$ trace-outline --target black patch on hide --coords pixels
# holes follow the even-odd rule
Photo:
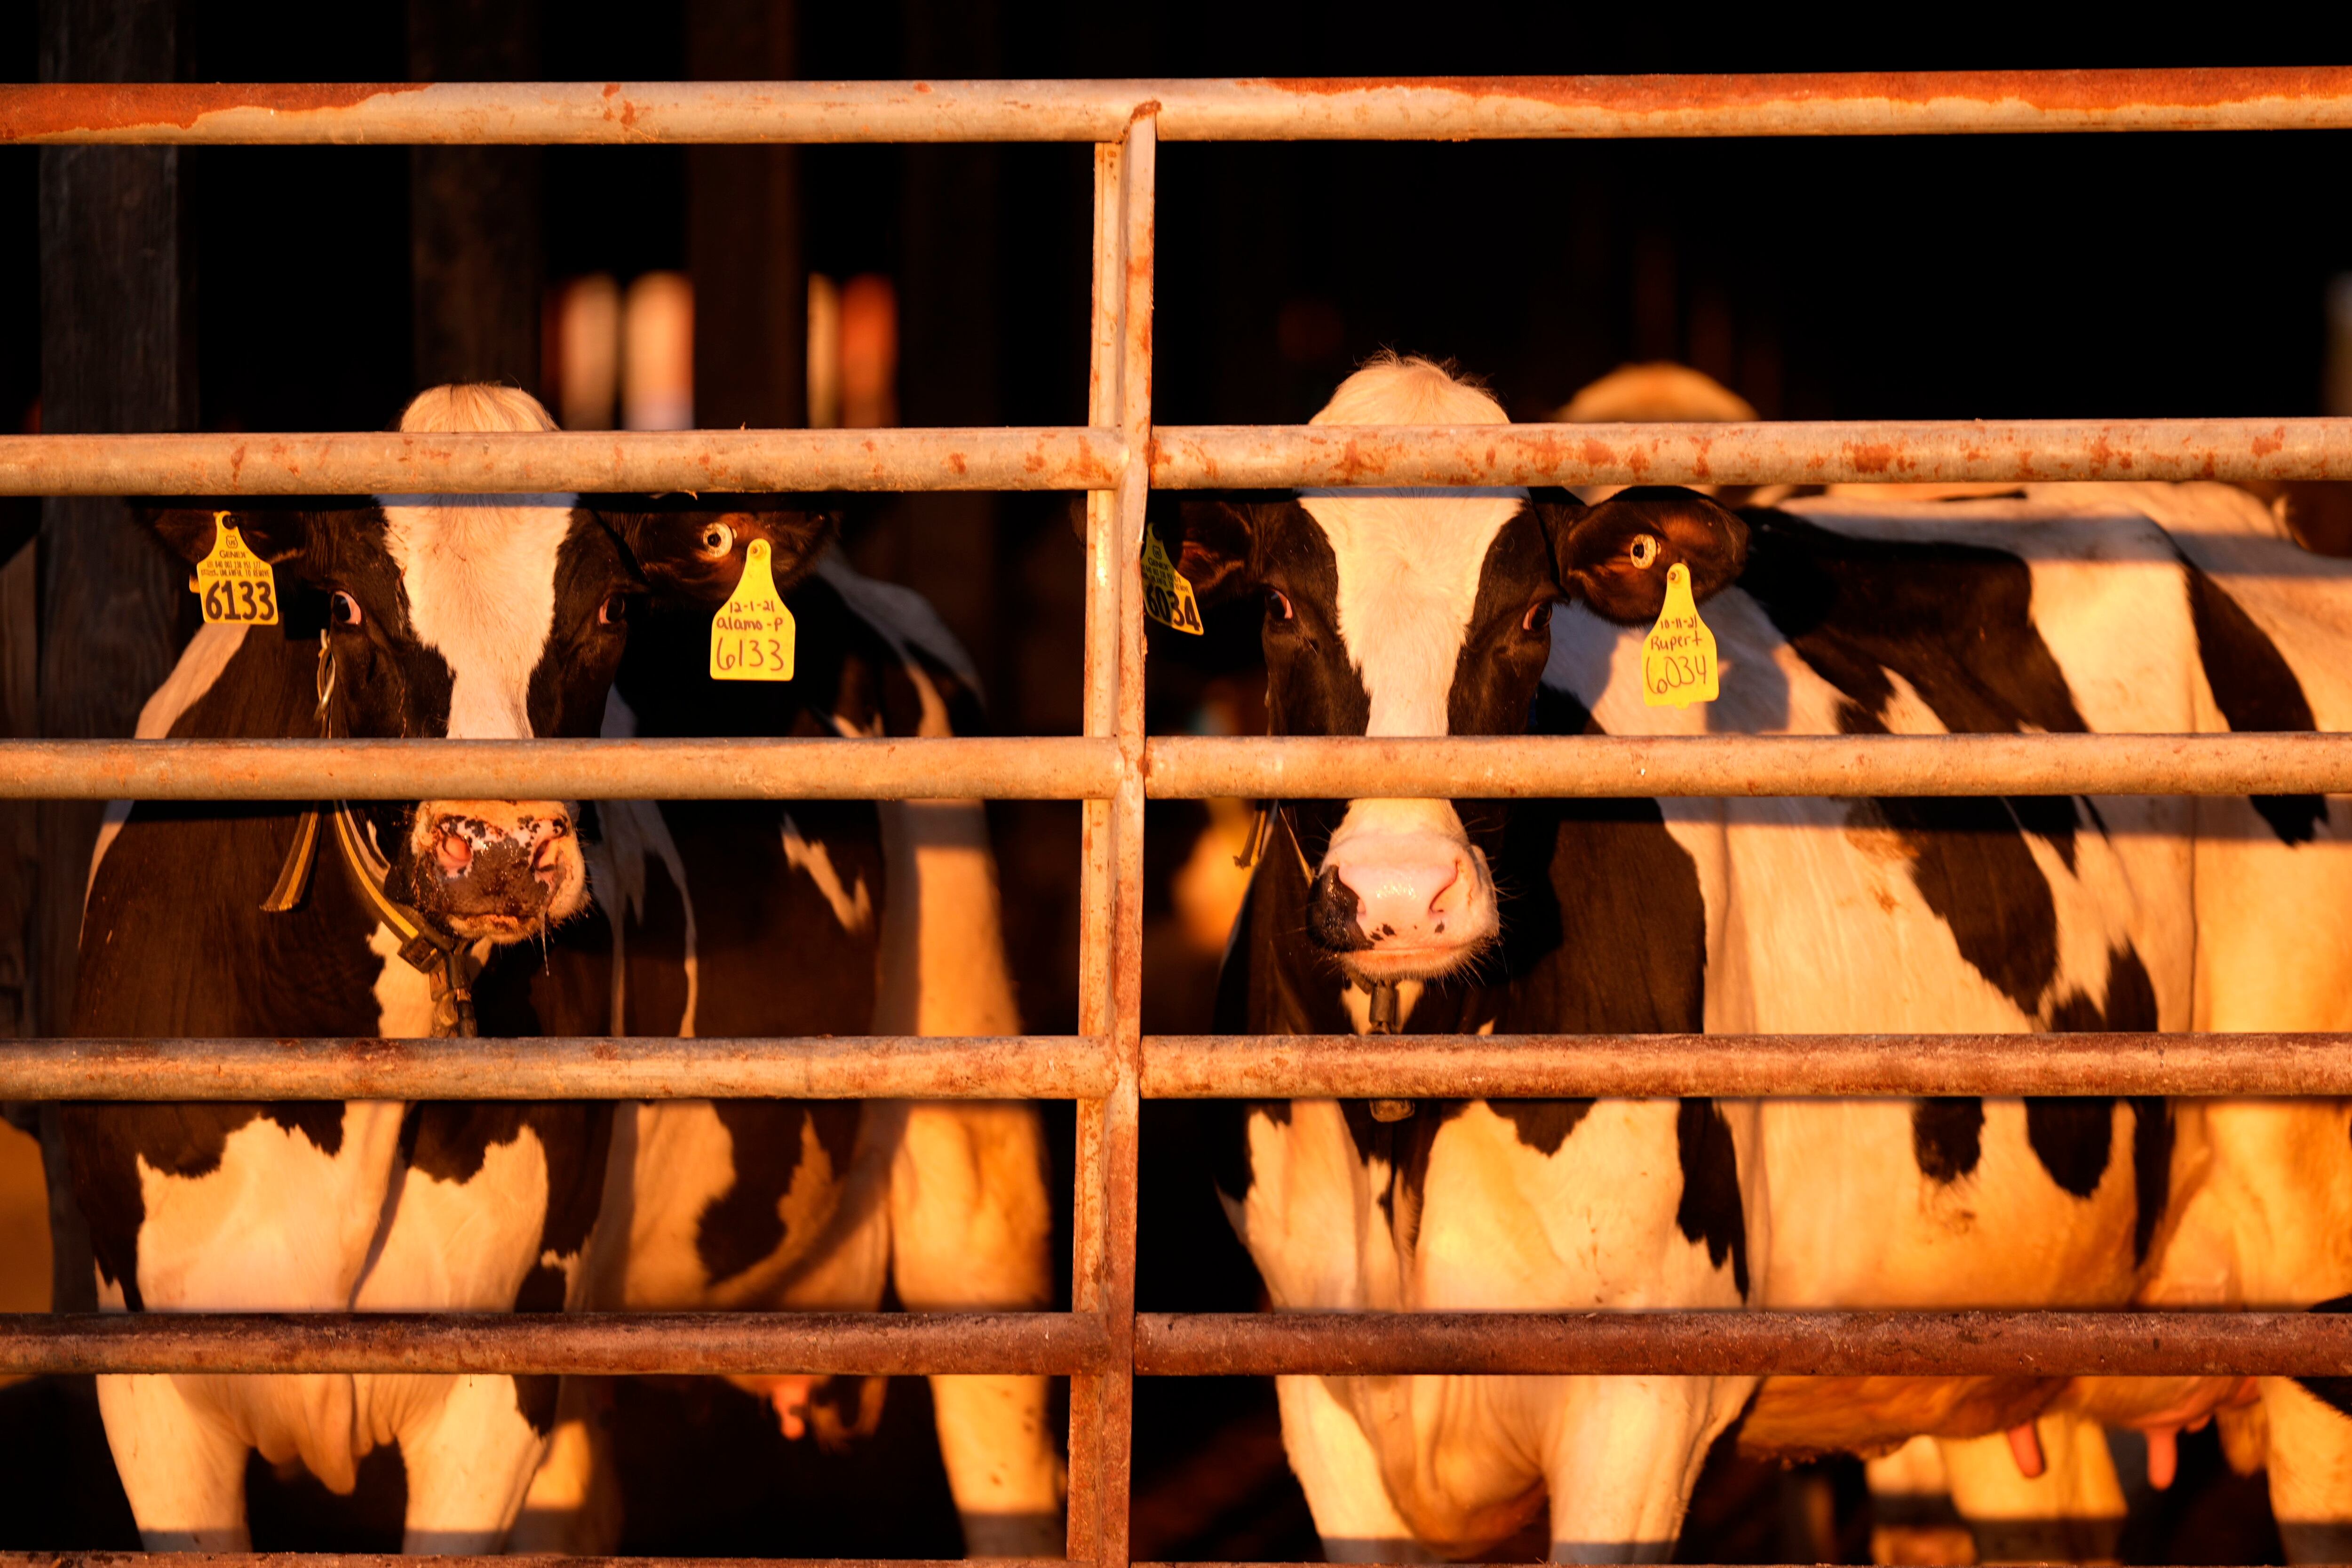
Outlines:
[[[1727,1255],[1732,1261],[1735,1286],[1744,1301],[1748,1290],[1748,1277],[1743,1203],[1738,1182],[1736,1149],[1727,1120],[1711,1100],[1683,1100],[1678,1111],[1677,1138],[1683,1192],[1676,1216],[1677,1226],[1688,1242],[1706,1245],[1711,1264],[1720,1268]]]
[[[2233,731],[2309,732],[2317,728],[2306,695],[2275,643],[2224,589],[2203,572],[2183,561],[2200,663],[2218,708]],[[2283,843],[2292,846],[2309,842],[2328,811],[2324,797],[2315,795],[2253,796],[2250,802]]]
[[[1948,1185],[1973,1174],[1981,1158],[1984,1115],[1981,1099],[1963,1097],[1937,1097],[1919,1100],[1913,1112],[1913,1139],[1915,1158],[1922,1173],[1932,1180]]]

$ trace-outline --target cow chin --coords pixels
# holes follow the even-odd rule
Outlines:
[[[463,939],[513,943],[539,935],[585,908],[588,877],[574,826],[576,813],[567,802],[450,800],[425,802],[418,806],[408,840],[410,880],[415,907]]]

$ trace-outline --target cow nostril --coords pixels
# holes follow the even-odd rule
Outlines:
[[[463,835],[456,832],[445,831],[439,837],[436,846],[436,859],[446,874],[463,875],[470,867],[474,853],[472,845]]]
[[[1431,901],[1430,908],[1433,914],[1444,915],[1454,913],[1466,904],[1470,889],[1469,880],[1464,874],[1465,868],[1460,861],[1455,861],[1449,879],[1437,889]]]

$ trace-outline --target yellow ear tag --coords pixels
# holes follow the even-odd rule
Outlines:
[[[215,512],[215,539],[212,549],[195,568],[190,589],[199,595],[204,621],[208,624],[278,625],[280,618],[275,596],[273,569],[247,546],[237,528],[227,521],[228,511]]]
[[[713,679],[786,681],[793,678],[796,623],[773,585],[768,541],[754,539],[748,545],[745,567],[733,595],[713,617],[709,671]]]
[[[1203,628],[1195,595],[1190,583],[1176,570],[1156,533],[1146,527],[1141,567],[1146,614],[1152,619],[1192,635],[1202,635]]]
[[[1719,694],[1716,640],[1696,612],[1686,565],[1677,563],[1669,567],[1665,596],[1659,618],[1645,638],[1643,648],[1643,692],[1645,705],[1685,707],[1691,703],[1715,700]]]

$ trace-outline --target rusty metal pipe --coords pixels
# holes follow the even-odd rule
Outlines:
[[[416,1568],[416,1558],[391,1553],[347,1552],[149,1552],[74,1550],[40,1552],[0,1552],[0,1568]],[[432,1568],[775,1568],[777,1559],[711,1557],[639,1557],[525,1553],[483,1555],[435,1553]],[[793,1558],[791,1568],[968,1568],[968,1560]],[[1061,1559],[989,1558],[990,1568],[1091,1568],[1090,1564]]]
[[[1075,427],[407,434],[401,433],[42,435],[0,437],[0,495],[261,496],[456,493],[670,492],[719,493],[843,490],[1077,490],[1114,487],[1127,464],[1128,447],[1117,432]]]
[[[2343,128],[2352,124],[2352,73],[2339,68],[2231,68],[1566,77],[698,83],[64,84],[0,89],[0,142],[85,143],[582,143],[1058,141],[1116,142],[1146,106],[1157,113],[1162,140],[1591,138]]]
[[[1888,1376],[2031,1375],[2342,1375],[2352,1371],[2352,1315],[2294,1312],[1724,1311],[1142,1314],[1137,1320],[1135,1368],[1146,1375],[1494,1373]]]
[[[434,1314],[415,1313],[235,1314],[229,1313],[0,1314],[0,1369],[21,1373],[478,1372],[525,1374],[656,1375],[796,1373],[887,1375],[934,1373],[1066,1374],[1097,1367],[1106,1352],[1099,1319],[1066,1313],[863,1313]]]
[[[1691,1035],[1288,1037],[1154,1036],[1145,1037],[1142,1092],[1159,1099],[1932,1096],[2352,1096],[2352,1036],[2329,1034],[2099,1034],[2069,1035],[1695,1036]]]
[[[1147,789],[1157,798],[1810,796],[2032,795],[2263,795],[2352,792],[2352,734],[2245,734],[2195,735],[2076,734],[1919,736],[1455,737],[1422,739],[1158,737],[1146,751]]]
[[[1155,798],[1549,797],[2044,795],[2256,795],[2352,792],[2352,733],[2166,735],[1279,738],[1153,737],[1143,748],[1147,794]],[[339,741],[0,741],[0,798],[209,800],[409,799],[454,791],[496,798],[1108,798],[1118,787],[1119,743],[1107,738],[1042,737],[936,740]]]
[[[2352,479],[2352,417],[2306,418],[1523,425],[1495,426],[1162,426],[1155,432],[1150,457],[1153,486],[1169,489],[1465,485],[1718,484]]]
[[[231,800],[415,799],[432,797],[606,799],[757,799],[1083,798],[1111,794],[1120,763],[1115,742],[1066,737],[1039,738],[431,741],[0,741],[0,798]]]
[[[1167,489],[1624,483],[1925,482],[2352,479],[2352,417],[2116,421],[1856,422],[1466,426],[1161,426],[1150,441],[1153,485]],[[1004,489],[1108,489],[1117,487],[1130,445],[1118,431],[1078,427],[842,431],[59,435],[0,437],[0,494],[216,495],[552,492]]]
[[[0,1100],[513,1100],[826,1099],[1082,1099],[1105,1094],[1114,1077],[1103,1046],[1082,1037],[827,1037],[802,1038],[240,1039],[17,1040],[0,1052]]]

